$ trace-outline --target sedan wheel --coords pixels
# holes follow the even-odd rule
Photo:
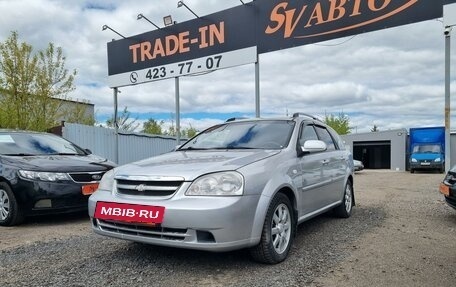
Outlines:
[[[348,180],[345,186],[344,194],[343,197],[342,202],[339,206],[334,209],[334,211],[337,217],[346,218],[350,217],[352,212],[353,204],[354,206],[353,190],[353,186],[350,180]]]
[[[15,197],[10,188],[8,184],[0,181],[0,226],[9,226],[16,225],[22,222],[24,219],[23,213],[20,209]]]
[[[282,193],[278,193],[273,199],[268,209],[263,227],[260,243],[256,246],[250,249],[251,255],[255,260],[263,263],[274,264],[285,260],[289,252],[294,237],[296,221],[294,215],[291,203],[288,197]]]
[[[7,218],[9,214],[10,208],[10,201],[8,195],[5,190],[1,189],[0,190],[0,219],[1,221],[5,221]]]

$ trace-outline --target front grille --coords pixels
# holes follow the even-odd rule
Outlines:
[[[69,173],[69,174],[73,181],[80,183],[86,183],[95,182],[99,182],[102,176],[104,175],[105,171],[102,171],[98,172],[87,172]]]
[[[147,196],[169,196],[175,193],[179,188],[184,181],[162,181],[158,180],[156,181],[134,180],[117,179],[117,192],[120,194],[130,195]]]
[[[104,231],[113,232],[125,235],[137,236],[149,238],[163,239],[167,240],[178,241],[183,241],[189,236],[187,233],[187,229],[165,228],[158,226],[152,226],[132,224],[122,223],[114,221],[110,221],[97,219],[94,219],[94,223],[100,230]]]

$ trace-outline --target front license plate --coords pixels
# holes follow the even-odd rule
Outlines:
[[[83,185],[82,188],[82,194],[85,195],[90,195],[94,193],[98,188],[99,187],[99,183],[95,183],[93,184]]]
[[[445,194],[443,195],[448,196],[450,195],[449,186],[445,185],[446,184],[441,183],[439,189],[440,193]]]
[[[422,162],[421,165],[424,166],[430,166],[430,163],[428,162]]]
[[[98,219],[112,220],[119,221],[127,222],[144,223],[150,223],[159,224],[163,222],[165,207],[159,206],[136,205],[130,204],[126,204],[107,202],[97,202],[94,217]]]

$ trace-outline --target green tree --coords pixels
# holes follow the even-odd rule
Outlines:
[[[346,114],[342,113],[340,113],[337,117],[332,114],[328,115],[325,115],[325,119],[324,122],[329,126],[333,128],[337,133],[341,135],[348,134],[350,133],[350,122],[349,118]]]
[[[371,128],[371,132],[378,132],[379,130],[378,126],[374,125],[372,129]]]
[[[14,32],[4,43],[0,43],[0,76],[1,98],[0,113],[1,111],[0,126],[7,128],[16,128],[25,129],[29,128],[31,115],[29,112],[33,104],[33,99],[31,96],[34,92],[38,61],[38,57],[32,54],[32,46],[25,43],[18,43],[18,33]]]
[[[62,49],[50,43],[44,51],[33,52],[33,47],[25,42],[19,42],[18,32],[12,32],[9,38],[0,44],[0,127],[31,130],[44,131],[57,124],[63,118],[68,121],[70,117],[72,122],[81,123],[94,122],[94,119],[87,119],[84,105],[74,110],[63,107],[63,100],[69,100],[68,93],[74,90],[74,79],[76,75],[76,70],[69,72],[65,67],[65,59]]]
[[[132,112],[128,111],[128,107],[124,107],[124,109],[118,117],[117,121],[119,129],[125,131],[132,132],[136,130],[139,126],[141,124],[137,123],[137,118],[133,119],[131,117],[131,113]],[[115,128],[114,123],[114,117],[110,117],[106,122],[107,127]]]
[[[70,73],[65,67],[65,58],[60,47],[56,47],[50,42],[46,50],[38,52],[38,73],[36,79],[36,90],[34,98],[37,109],[33,109],[35,122],[40,126],[40,129],[45,129],[54,124],[56,119],[61,118],[68,113],[73,122],[78,121],[77,117],[78,111],[71,112],[67,109],[63,108],[63,100],[68,100],[68,94],[75,89],[74,84],[74,79],[77,73],[75,69]]]
[[[164,122],[163,120],[159,121],[157,121],[154,119],[150,118],[147,122],[143,123],[143,131],[141,132],[145,133],[158,135],[162,135],[163,133],[162,128],[162,124],[163,126]]]
[[[194,128],[190,125],[190,127],[188,128],[183,129],[182,132],[181,131],[183,137],[191,138],[196,135],[199,131],[198,130]]]

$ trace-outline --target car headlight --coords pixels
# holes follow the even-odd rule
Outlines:
[[[413,158],[411,158],[411,162],[412,162],[416,163],[417,161],[417,159]]]
[[[437,162],[441,162],[441,158],[437,158],[433,161]]]
[[[210,174],[202,176],[194,181],[186,192],[186,195],[193,196],[239,196],[243,194],[244,182],[242,175],[237,172],[222,172]]]
[[[34,171],[20,170],[19,169],[19,174],[22,178],[31,180],[52,181],[50,182],[63,181],[67,181],[71,180],[71,179],[68,174],[64,173],[43,172]]]
[[[105,190],[110,191],[113,189],[114,179],[114,170],[112,169],[110,170],[104,174],[99,184],[98,190]]]

